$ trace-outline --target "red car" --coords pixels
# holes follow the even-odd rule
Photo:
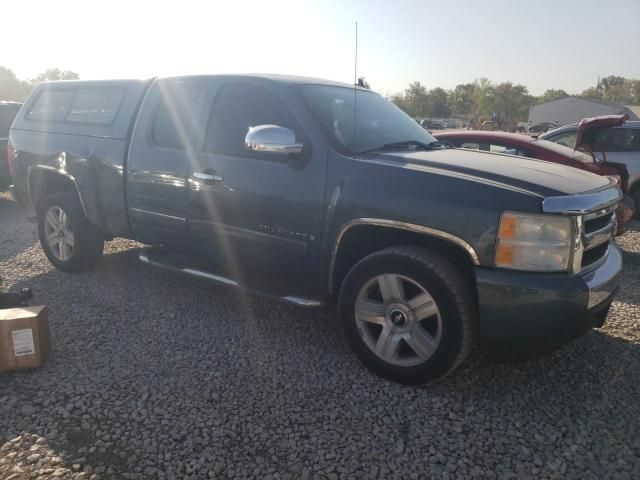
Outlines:
[[[466,131],[460,130],[433,134],[441,143],[455,147],[473,149],[513,155],[521,156],[558,163],[588,171],[596,174],[609,176],[617,179],[625,196],[622,202],[617,206],[616,213],[618,224],[617,236],[624,233],[635,212],[634,202],[627,195],[627,189],[628,173],[625,165],[606,161],[595,161],[591,155],[548,141],[537,139],[528,135],[493,131]]]

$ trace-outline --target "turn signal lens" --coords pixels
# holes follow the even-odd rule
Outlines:
[[[517,219],[514,215],[508,214],[503,214],[501,219],[500,226],[499,237],[505,239],[513,239],[515,236],[517,223]]]
[[[562,271],[567,270],[569,264],[572,241],[570,218],[562,216],[548,215],[522,214],[513,212],[504,212],[501,217],[498,233],[495,256],[495,266],[506,268],[533,271]]]

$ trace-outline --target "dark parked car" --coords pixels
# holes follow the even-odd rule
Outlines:
[[[613,177],[619,182],[623,193],[627,192],[629,176],[625,164],[606,161],[595,161],[593,157],[585,153],[544,140],[538,140],[527,135],[514,133],[498,132],[466,131],[457,131],[439,133],[434,136],[439,140],[456,147],[476,149],[496,153],[514,155],[557,163],[588,171],[596,174]],[[616,209],[618,223],[617,234],[620,235],[624,233],[635,212],[634,201],[626,195]],[[504,161],[509,161],[510,157],[506,157]]]
[[[550,122],[543,122],[541,123],[540,123],[529,126],[528,131],[528,133],[531,133],[538,134],[546,132],[559,126],[558,124]]]
[[[589,123],[583,125],[583,129],[589,130],[582,143],[588,147],[599,159],[619,163],[626,165],[629,175],[629,194],[635,201],[636,213],[640,214],[640,121],[625,121],[624,116],[607,116],[605,117],[596,117]],[[578,124],[561,127],[543,134],[539,138],[573,148],[575,147],[576,137],[578,130]],[[612,117],[613,122],[598,122],[599,119]]]
[[[444,123],[442,121],[425,119],[420,122],[421,126],[425,129],[428,130],[442,130],[446,128]]]
[[[487,152],[445,148],[406,114],[376,93],[350,85],[300,77],[255,75],[164,78],[151,80],[53,82],[39,86],[30,96],[10,129],[10,148],[15,168],[15,196],[37,217],[41,246],[56,268],[72,272],[90,268],[100,260],[105,240],[119,235],[153,246],[140,254],[146,263],[266,295],[307,308],[335,302],[345,336],[360,359],[375,372],[399,382],[420,383],[442,377],[459,366],[477,341],[515,349],[561,344],[603,324],[616,290],[622,263],[620,251],[612,239],[615,229],[614,208],[622,196],[615,180],[551,163],[514,158],[509,162]]]
[[[4,191],[11,183],[11,174],[7,156],[7,143],[11,124],[18,112],[22,104],[21,103],[0,101],[0,191]]]

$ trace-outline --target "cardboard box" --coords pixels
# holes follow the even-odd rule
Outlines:
[[[33,368],[40,366],[48,359],[50,344],[47,310],[46,306],[28,306],[24,307],[0,309],[0,371]]]

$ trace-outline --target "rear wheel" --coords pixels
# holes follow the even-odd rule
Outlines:
[[[61,270],[69,272],[83,271],[92,268],[102,256],[104,245],[104,240],[100,231],[88,221],[77,196],[74,192],[59,192],[45,198],[39,210],[38,221],[38,229],[40,241],[43,249],[52,264]]]
[[[382,376],[399,383],[412,384],[426,383],[441,378],[453,370],[466,358],[473,344],[474,299],[469,283],[455,267],[442,257],[422,248],[406,246],[388,248],[369,255],[355,265],[348,274],[341,289],[339,303],[341,323],[348,341],[356,354],[367,367]]]

